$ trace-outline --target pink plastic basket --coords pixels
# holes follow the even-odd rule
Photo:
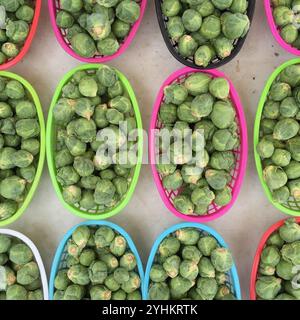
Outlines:
[[[158,96],[155,103],[150,124],[149,141],[149,153],[152,172],[157,187],[161,197],[167,208],[178,217],[187,221],[194,222],[207,222],[218,218],[225,214],[231,208],[238,196],[242,184],[246,169],[247,163],[248,144],[247,133],[247,127],[242,105],[238,95],[231,81],[221,72],[217,70],[198,70],[186,67],[172,74],[164,83],[160,89]],[[162,178],[157,171],[155,163],[155,160],[157,152],[155,148],[155,129],[161,129],[162,125],[158,119],[158,115],[161,104],[164,100],[164,88],[169,85],[175,82],[181,83],[190,75],[196,72],[201,72],[210,74],[213,77],[224,77],[230,82],[230,96],[236,111],[236,118],[238,125],[238,131],[240,138],[240,146],[234,152],[236,156],[236,165],[231,174],[232,179],[229,186],[232,190],[232,199],[230,203],[223,207],[219,207],[214,204],[210,205],[207,216],[195,216],[185,215],[176,210],[173,204],[173,199],[181,191],[169,191],[165,189],[162,184]]]
[[[92,58],[88,58],[82,57],[74,52],[69,42],[63,29],[58,28],[56,21],[56,14],[60,7],[60,0],[48,0],[48,4],[50,16],[50,18],[55,35],[58,41],[62,47],[68,54],[77,59],[83,62],[90,63],[101,63],[109,61],[114,59],[124,53],[129,46],[133,40],[138,30],[144,15],[147,3],[147,0],[140,0],[141,12],[140,17],[135,23],[132,27],[130,33],[121,45],[118,51],[114,54],[110,56],[96,56]]]
[[[293,47],[289,44],[284,41],[281,36],[279,30],[280,32],[280,30],[275,23],[274,17],[273,16],[273,12],[270,0],[264,0],[264,2],[265,10],[269,26],[274,37],[281,46],[282,47],[291,54],[299,56],[300,54],[300,50],[297,49]]]

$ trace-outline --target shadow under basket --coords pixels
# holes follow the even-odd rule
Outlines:
[[[155,182],[161,197],[165,205],[173,214],[182,219],[193,222],[205,222],[213,220],[227,213],[237,199],[243,180],[245,174],[247,162],[248,143],[247,138],[247,128],[243,108],[237,93],[232,83],[224,74],[217,70],[202,71],[189,68],[184,68],[174,73],[168,78],[160,89],[159,94],[156,100],[153,111],[150,125],[149,142],[149,150],[152,172]],[[230,97],[236,112],[236,121],[238,125],[237,131],[240,141],[239,147],[234,150],[236,163],[234,169],[230,172],[231,180],[228,185],[232,191],[232,199],[230,203],[224,207],[220,207],[213,203],[209,206],[207,214],[202,216],[192,215],[186,215],[180,212],[174,207],[173,202],[174,199],[182,190],[171,191],[164,188],[162,182],[162,177],[158,172],[156,168],[156,159],[158,154],[158,150],[156,150],[156,139],[155,134],[157,129],[162,129],[163,127],[158,116],[160,107],[164,100],[164,88],[173,83],[183,83],[187,77],[196,72],[206,73],[214,77],[224,77],[230,82]]]
[[[250,300],[257,300],[256,290],[255,286],[256,286],[257,275],[258,273],[261,255],[267,241],[271,235],[275,232],[282,226],[283,226],[286,220],[282,220],[276,223],[267,230],[260,241],[257,250],[255,254],[254,260],[251,273],[250,286]],[[300,224],[300,218],[296,218],[296,222]]]
[[[223,238],[213,229],[205,225],[194,223],[182,223],[173,226],[166,230],[161,234],[159,236],[155,241],[152,247],[148,260],[146,268],[144,282],[143,291],[143,295],[144,299],[148,300],[148,295],[150,280],[150,272],[160,245],[163,240],[172,233],[173,233],[180,229],[189,228],[194,228],[199,230],[202,234],[206,236],[208,235],[214,237],[217,241],[219,245],[225,248],[229,248],[228,247]],[[235,296],[238,301],[242,299],[238,273],[235,263],[227,274],[227,279],[226,284],[231,290]]]
[[[234,48],[230,56],[223,59],[216,58],[206,67],[196,65],[192,57],[185,58],[180,55],[178,51],[178,43],[169,38],[167,27],[168,17],[164,17],[161,6],[163,0],[155,0],[156,11],[157,17],[162,35],[164,39],[166,45],[171,54],[182,64],[192,68],[203,70],[212,69],[220,67],[228,63],[236,57],[242,48],[244,44],[247,37],[248,33],[242,38],[235,40],[233,44]],[[251,24],[253,19],[255,8],[255,0],[248,0],[249,3],[247,13]]]
[[[114,59],[118,57],[124,53],[133,41],[142,21],[146,8],[147,4],[147,0],[141,0],[135,1],[139,3],[141,9],[139,18],[131,27],[130,33],[128,35],[122,42],[118,51],[114,54],[109,56],[105,56],[97,55],[91,58],[83,57],[79,55],[73,50],[69,40],[67,39],[67,35],[64,29],[59,28],[56,23],[56,17],[57,13],[60,9],[60,0],[48,0],[48,5],[50,17],[51,22],[53,30],[57,39],[62,48],[71,56],[80,61],[88,63],[101,63],[109,61]]]

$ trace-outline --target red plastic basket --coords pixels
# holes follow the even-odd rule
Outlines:
[[[286,220],[287,219],[285,219],[276,223],[267,230],[263,236],[259,244],[255,255],[251,273],[250,288],[250,299],[253,300],[257,300],[256,292],[255,288],[260,260],[261,254],[266,244],[266,243],[270,236],[282,226]],[[299,218],[295,218],[298,223],[300,223],[300,216]]]
[[[32,42],[36,32],[38,25],[41,9],[42,0],[36,0],[35,3],[35,12],[33,20],[30,26],[30,31],[26,40],[19,54],[15,57],[9,60],[5,63],[1,65],[0,66],[0,71],[8,69],[12,67],[21,61],[24,57],[30,48]]]

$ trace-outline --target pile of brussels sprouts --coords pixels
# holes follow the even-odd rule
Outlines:
[[[280,34],[282,38],[285,42],[298,49],[300,49],[300,39],[299,28],[296,26],[299,25],[300,19],[299,21],[300,4],[299,0],[272,0],[271,3],[272,3],[273,15],[276,24],[280,30]]]
[[[236,113],[229,96],[230,86],[227,80],[221,77],[213,78],[208,74],[197,72],[187,77],[183,83],[174,83],[164,89],[164,99],[159,112],[159,120],[164,126],[159,145],[159,158],[156,166],[162,180],[163,187],[167,190],[176,191],[177,195],[172,201],[176,209],[180,212],[187,215],[208,215],[209,206],[213,203],[220,208],[226,205],[232,200],[232,191],[228,184],[232,180],[230,173],[235,168],[236,160],[234,150],[239,146],[238,125],[236,121]],[[169,132],[172,139],[164,140],[163,135]]]
[[[247,14],[248,0],[162,0],[162,11],[164,16],[168,19],[166,23],[167,31],[172,42],[176,44],[179,55],[186,59],[192,59],[197,66],[207,67],[210,63],[216,59],[223,59],[230,56],[238,39],[245,37],[250,27],[250,22]]]
[[[62,96],[54,107],[53,114],[55,121],[57,135],[56,144],[55,163],[57,170],[57,180],[62,188],[63,197],[66,203],[80,208],[86,211],[91,210],[98,213],[114,208],[126,195],[131,181],[132,172],[136,166],[134,146],[134,141],[127,141],[127,137],[135,130],[137,125],[132,104],[115,70],[105,65],[91,72],[81,71],[76,72],[72,78],[62,89]],[[106,135],[112,135],[112,140],[105,140]]]
[[[117,232],[109,227],[105,226],[96,227],[80,226],[73,232],[72,237],[68,242],[67,247],[68,254],[64,259],[63,264],[66,266],[57,273],[54,283],[55,289],[54,300],[141,300],[141,280],[138,273],[136,257],[131,251],[125,238]]]
[[[27,245],[17,238],[2,234],[0,234],[0,300],[43,300],[43,293],[39,267],[34,260],[34,256],[31,250]]]
[[[285,224],[270,236],[261,255],[258,275],[256,283],[256,292],[258,299],[269,300],[300,300],[300,288],[299,284],[300,268],[300,226],[293,218],[286,220]]]
[[[260,140],[257,146],[257,152],[262,160],[263,172],[263,177],[272,194],[273,201],[287,206],[290,198],[296,202],[300,201],[300,139],[299,132],[300,126],[299,122],[300,118],[300,65],[291,65],[282,71],[270,88],[267,100],[264,105],[260,128]]]
[[[59,28],[63,29],[67,39],[70,43],[74,51],[80,56],[90,58],[96,56],[109,56],[115,54],[130,32],[132,25],[140,18],[140,5],[138,0],[98,0],[94,1],[86,0],[59,0],[60,7],[56,17],[56,23]]]
[[[21,83],[16,80],[12,80],[8,78],[1,77],[0,80],[0,193],[1,197],[0,204],[0,220],[6,220],[16,213],[20,204],[23,202],[34,180],[39,157],[40,147],[40,127],[36,107],[30,95]]]
[[[154,263],[150,272],[150,283],[148,295],[148,300],[234,300],[235,298],[230,285],[228,273],[233,265],[233,260],[231,254],[228,249],[220,246],[214,237],[205,234],[199,230],[194,228],[185,228],[178,230],[164,239],[159,246]]]
[[[0,64],[3,64],[7,61],[17,56],[22,48],[28,36],[30,29],[30,25],[33,21],[35,8],[35,1],[31,0],[22,1],[8,0],[0,0]]]

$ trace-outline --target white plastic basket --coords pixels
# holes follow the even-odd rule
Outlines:
[[[13,230],[7,229],[0,229],[0,234],[9,235],[9,236],[17,238],[24,242],[31,250],[34,256],[35,261],[38,265],[39,267],[41,280],[44,299],[45,300],[49,300],[48,289],[48,282],[47,277],[42,259],[39,252],[37,248],[31,240],[23,234]]]

